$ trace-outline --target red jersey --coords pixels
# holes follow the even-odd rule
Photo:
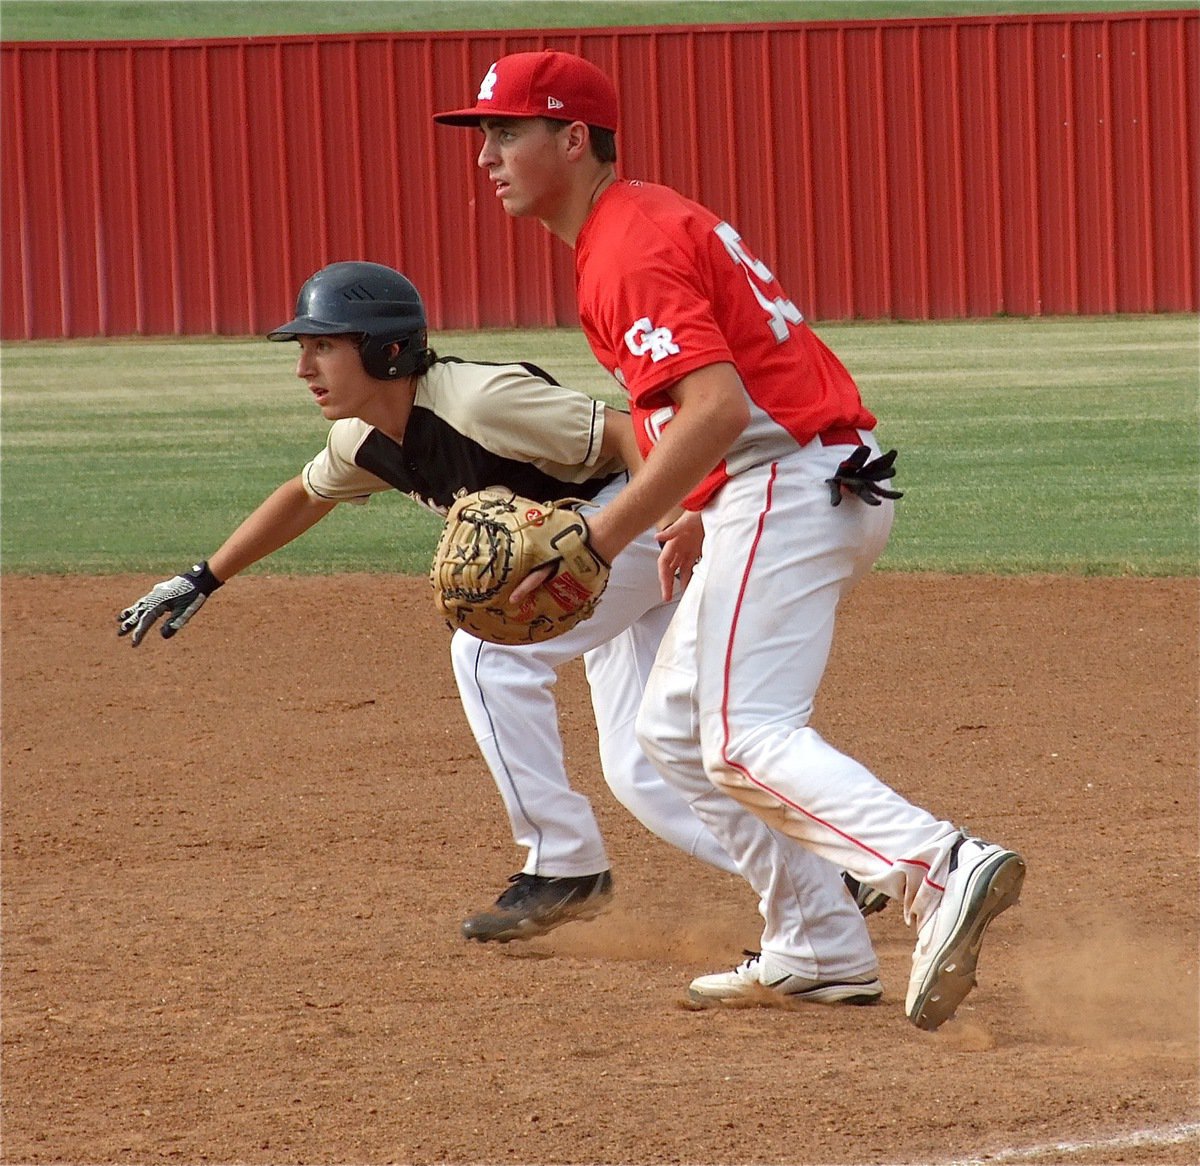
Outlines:
[[[752,419],[725,458],[684,501],[689,509],[702,509],[732,473],[783,456],[830,428],[873,429],[877,420],[865,407],[850,373],[804,322],[769,269],[749,252],[734,229],[705,208],[665,186],[621,180],[604,191],[576,240],[576,284],[581,324],[594,355],[627,389],[640,449],[647,454],[676,410],[667,390],[688,373],[722,361],[734,365],[746,389]]]

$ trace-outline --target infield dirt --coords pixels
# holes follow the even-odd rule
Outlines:
[[[457,935],[461,917],[492,900],[522,860],[457,703],[446,645],[423,579],[246,577],[232,583],[171,643],[154,634],[136,651],[116,636],[114,615],[155,579],[3,579],[2,1159],[6,1163],[893,1163],[988,1159],[1028,1162],[1196,1162],[1198,1055],[1197,662],[1200,586],[1192,580],[943,577],[876,573],[848,600],[814,724],[917,803],[1023,852],[1030,867],[1021,905],[998,919],[983,946],[977,991],[937,1034],[919,1033],[903,1017],[912,936],[895,904],[871,920],[887,992],[877,1007],[689,1009],[683,1003],[692,976],[734,966],[760,933],[748,886],[690,860],[645,832],[602,785],[582,669],[567,668],[558,687],[570,765],[605,829],[618,892],[609,914],[525,944],[470,946]],[[1088,1147],[1016,1154],[1020,1148],[1072,1142]],[[1138,1142],[1145,1129],[1177,1133]]]

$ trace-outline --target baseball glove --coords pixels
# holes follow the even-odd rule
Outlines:
[[[480,639],[499,644],[538,643],[562,634],[592,614],[609,578],[610,568],[589,546],[587,523],[574,507],[585,504],[575,498],[539,504],[502,488],[489,488],[460,497],[450,509],[436,550],[430,574],[436,606],[452,629],[461,628]],[[517,610],[507,602],[513,590],[534,571],[550,564],[555,570]]]
[[[878,483],[895,477],[894,465],[897,450],[891,450],[870,461],[870,447],[859,445],[851,455],[840,463],[834,477],[824,480],[831,490],[831,506],[838,507],[844,497],[857,496],[869,505],[880,506],[882,498],[901,499],[904,493],[883,487]]]

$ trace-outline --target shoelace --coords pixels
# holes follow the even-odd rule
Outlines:
[[[524,900],[535,884],[535,877],[523,872],[518,872],[508,878],[509,888],[504,891],[497,900],[497,906],[515,906]]]

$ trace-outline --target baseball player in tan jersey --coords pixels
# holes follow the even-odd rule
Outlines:
[[[182,629],[216,588],[247,567],[298,537],[342,503],[364,504],[373,493],[396,489],[442,515],[459,493],[499,484],[540,500],[582,496],[601,504],[628,480],[626,463],[638,459],[628,414],[562,386],[533,364],[496,365],[439,358],[426,347],[426,317],[418,292],[402,274],[380,264],[335,263],[312,275],[300,292],[295,319],[269,334],[271,339],[299,341],[298,371],[331,426],[325,448],[297,476],[274,491],[205,562],[157,586],[117,617],[136,647],[159,617],[164,639]],[[613,894],[609,859],[588,799],[571,787],[564,765],[553,687],[558,667],[582,655],[592,695],[604,776],[615,795],[648,829],[687,853],[732,873],[736,866],[679,794],[663,781],[637,745],[633,725],[657,647],[677,601],[662,599],[658,574],[660,548],[650,530],[621,559],[596,614],[571,632],[543,644],[506,647],[482,642],[461,631],[451,638],[452,663],[464,710],[508,811],[514,839],[529,852],[527,860],[494,905],[463,922],[465,937],[486,942],[532,937],[572,919],[591,917]],[[675,544],[673,566],[686,575],[699,549]]]

